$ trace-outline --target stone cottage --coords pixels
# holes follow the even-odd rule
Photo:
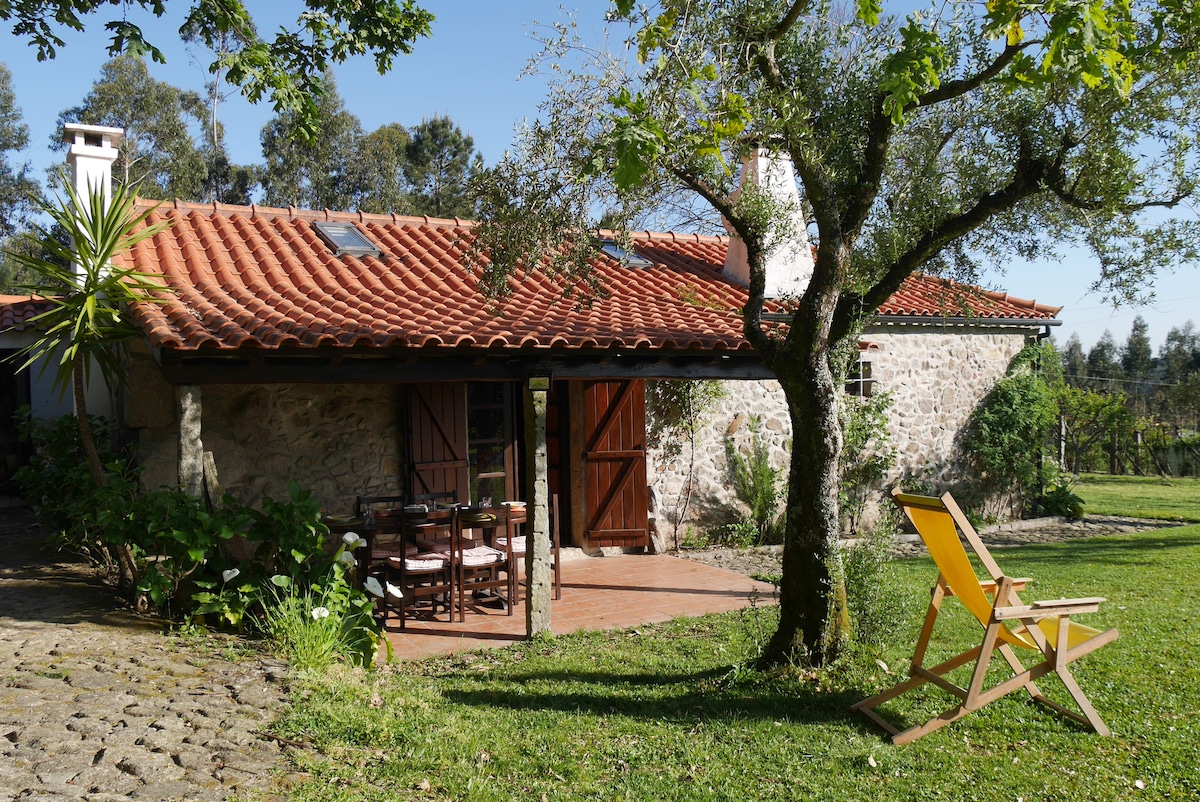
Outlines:
[[[640,549],[649,545],[651,496],[664,499],[681,480],[681,466],[646,451],[645,380],[679,379],[738,383],[705,432],[699,493],[724,504],[723,457],[715,448],[733,422],[757,415],[776,450],[789,438],[780,395],[741,332],[746,290],[736,242],[727,237],[645,232],[634,235],[631,254],[610,241],[592,263],[601,295],[533,270],[511,277],[509,296],[497,303],[481,294],[478,271],[464,260],[474,234],[469,221],[172,202],[156,207],[149,222],[166,219],[172,227],[136,245],[122,261],[161,278],[171,292],[133,310],[147,337],[131,355],[129,387],[118,405],[122,426],[136,442],[146,485],[179,483],[199,492],[205,464],[240,502],[283,496],[290,479],[312,490],[329,512],[348,512],[358,496],[452,491],[461,501],[528,499],[535,508],[559,496],[565,543],[588,550],[609,547]],[[1053,324],[1057,309],[919,275],[909,279],[863,336],[856,393],[883,386],[897,394],[892,425],[907,464],[943,471],[955,432],[1021,346]],[[111,129],[75,125],[71,158],[77,177],[110,162],[118,139]],[[785,294],[802,286],[812,253],[805,244],[776,255],[769,284]],[[749,165],[766,182],[776,167]],[[944,312],[967,308],[969,318]]]

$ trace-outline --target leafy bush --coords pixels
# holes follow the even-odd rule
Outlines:
[[[780,499],[780,480],[783,470],[771,465],[769,445],[759,432],[759,421],[752,417],[751,426],[752,437],[749,448],[749,454],[744,456],[731,437],[725,438],[725,449],[733,487],[738,498],[750,508],[749,518],[757,532],[756,542],[760,544],[779,542],[783,527],[777,512]]]
[[[1038,360],[1044,352],[1043,346],[1029,346],[1015,357],[1007,375],[999,381],[972,414],[963,442],[979,476],[981,489],[988,492],[1016,493],[1022,500],[1035,497],[1040,466],[1048,432],[1058,413],[1056,398],[1050,386],[1035,368]]]
[[[391,646],[382,636],[374,617],[374,601],[351,585],[349,571],[354,560],[342,559],[349,549],[361,544],[350,541],[343,544],[333,556],[322,579],[309,585],[293,582],[288,576],[276,575],[271,578],[272,589],[262,617],[262,630],[297,669],[321,672],[340,657],[357,666],[371,667],[381,642],[385,643],[390,658]]]
[[[78,430],[68,416],[44,427],[27,421],[24,429],[38,448],[32,462],[20,475],[23,491],[48,531],[57,532],[60,545],[90,558],[96,565],[113,570],[113,550],[127,547],[137,560],[140,575],[136,590],[158,609],[174,618],[240,632],[250,620],[269,621],[264,607],[280,598],[278,590],[285,587],[289,598],[317,598],[317,606],[329,610],[338,640],[337,655],[357,664],[370,665],[382,638],[372,599],[350,584],[347,571],[355,561],[347,550],[363,544],[357,536],[347,538],[334,549],[328,543],[328,529],[320,520],[320,504],[293,481],[286,502],[263,498],[260,510],[239,505],[227,495],[222,509],[212,511],[179,489],[165,487],[138,494],[136,474],[122,459],[108,458],[108,486],[96,487],[81,455]],[[250,558],[231,546],[240,540],[254,547]],[[108,424],[97,418],[96,430],[102,432]]]
[[[1060,477],[1039,497],[1038,504],[1039,510],[1042,514],[1061,516],[1071,519],[1083,518],[1085,503],[1082,498],[1074,492],[1074,482],[1068,477]]]
[[[902,605],[898,593],[897,584],[890,575],[890,562],[889,549],[898,532],[898,522],[894,513],[889,513],[874,527],[865,531],[855,544],[844,549],[841,557],[853,642],[868,649],[878,649],[894,631]]]
[[[718,528],[713,539],[716,543],[733,548],[746,548],[758,544],[760,537],[760,532],[752,519],[748,518],[742,518],[734,522],[726,524]]]
[[[896,454],[887,429],[887,414],[893,400],[892,393],[881,392],[866,398],[844,396],[838,410],[844,439],[839,468],[840,478],[839,505],[842,531],[852,531],[857,528],[869,503],[878,499],[882,481],[895,462]]]

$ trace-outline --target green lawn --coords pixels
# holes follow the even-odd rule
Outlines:
[[[1106,474],[1085,474],[1077,481],[1075,492],[1086,501],[1085,514],[1100,515],[1118,515],[1181,521],[1200,522],[1200,478],[1189,477],[1164,479],[1157,477],[1112,476]]]
[[[906,666],[936,572],[928,559],[902,560],[889,566],[898,593],[892,639],[879,655],[890,674],[871,658],[816,673],[797,670],[761,675],[742,666],[774,625],[771,607],[624,631],[581,634],[494,651],[393,666],[369,674],[346,671],[294,687],[294,705],[274,729],[281,736],[310,742],[316,749],[298,751],[299,778],[290,800],[468,799],[473,800],[1034,800],[1193,800],[1200,797],[1200,677],[1197,578],[1200,574],[1200,525],[1144,533],[1006,550],[996,555],[1009,575],[1036,577],[1025,599],[1102,595],[1110,600],[1085,622],[1120,629],[1121,639],[1074,664],[1075,675],[1115,734],[1103,739],[1014,694],[910,746],[893,747],[868,720],[848,710],[853,703],[892,682]],[[932,656],[956,651],[978,636],[978,626],[958,613],[939,622]],[[948,698],[933,690],[923,698],[889,707],[894,717],[919,721],[948,705]],[[1045,679],[1043,690],[1062,691],[1056,680]]]

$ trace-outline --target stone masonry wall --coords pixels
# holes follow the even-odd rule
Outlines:
[[[879,390],[893,392],[893,403],[889,415],[889,429],[897,455],[897,466],[891,481],[906,475],[931,484],[940,490],[952,489],[962,483],[961,448],[957,439],[977,406],[1006,371],[1013,357],[1032,339],[1025,331],[1008,329],[960,328],[906,330],[895,327],[866,330],[863,339],[879,347],[868,352]]]
[[[912,477],[940,489],[952,489],[961,482],[961,457],[958,437],[974,409],[1005,371],[1012,359],[1030,339],[1029,331],[1012,329],[880,327],[864,332],[863,339],[875,345],[864,358],[870,361],[876,389],[894,394],[888,422],[892,445],[897,451],[897,466],[885,484]],[[684,511],[677,535],[682,541],[689,526],[706,532],[747,512],[734,493],[723,443],[728,433],[744,454],[748,453],[757,419],[758,434],[769,444],[772,463],[783,469],[789,464],[791,428],[783,393],[775,381],[724,381],[725,396],[697,427],[691,499],[685,512],[682,508],[692,450],[685,441],[678,455],[669,456],[661,446],[648,451],[648,475],[659,533],[668,546],[675,546],[676,522]]]
[[[356,495],[399,495],[404,428],[399,425],[401,394],[396,386],[284,384],[280,385],[208,385],[201,387],[203,449],[213,452],[221,485],[241,503],[255,504],[265,496],[285,501],[289,479],[295,479],[319,499],[327,513],[351,512]],[[143,466],[143,485],[152,486],[177,482],[177,422],[139,429],[139,459]],[[174,394],[174,389],[164,384],[159,391]]]

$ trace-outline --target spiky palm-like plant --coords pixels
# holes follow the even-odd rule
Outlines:
[[[32,294],[43,297],[52,307],[28,321],[40,332],[36,340],[15,354],[25,369],[41,363],[43,371],[56,362],[53,387],[61,394],[74,389],[74,408],[83,446],[94,481],[99,488],[108,484],[88,419],[85,388],[94,365],[110,388],[125,379],[120,350],[124,342],[143,333],[127,309],[131,304],[158,301],[167,290],[154,276],[112,264],[112,258],[170,225],[166,221],[146,226],[139,225],[155,210],[137,210],[131,189],[123,186],[114,189],[112,200],[106,202],[103,191],[92,187],[85,197],[65,179],[66,197],[55,196],[54,201],[39,200],[37,205],[70,237],[66,243],[41,226],[34,231],[43,249],[39,255],[8,251],[7,258],[39,275],[44,281],[42,288],[29,288]],[[118,555],[129,578],[136,584],[136,569],[129,554]],[[61,294],[46,295],[45,285],[61,287]]]

